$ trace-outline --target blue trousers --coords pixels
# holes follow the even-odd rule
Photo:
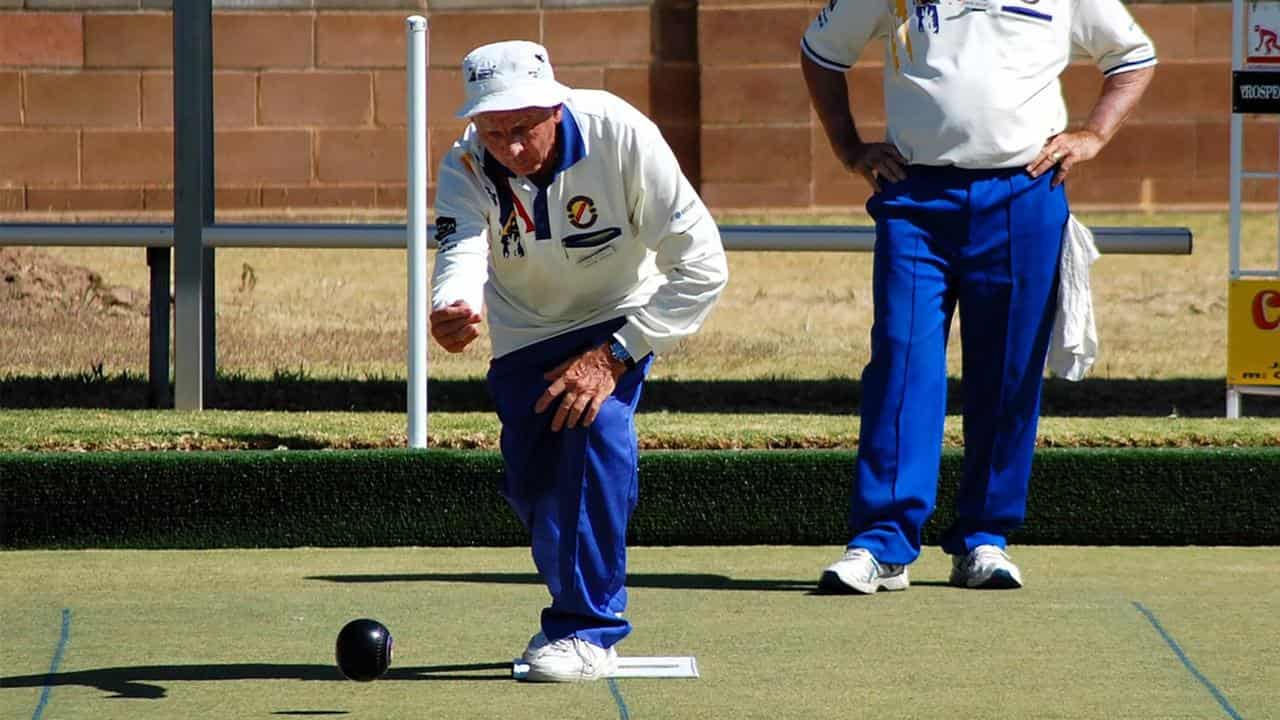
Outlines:
[[[550,593],[552,604],[541,613],[541,629],[551,641],[573,636],[607,648],[624,638],[632,629],[622,615],[627,599],[625,586],[627,525],[638,498],[638,449],[633,417],[651,358],[647,358],[621,377],[613,394],[605,401],[592,425],[552,432],[550,426],[559,398],[541,415],[533,411],[538,398],[550,384],[542,375],[575,354],[604,343],[623,322],[622,318],[557,336],[492,361],[487,380],[502,425],[501,448],[505,467],[504,496],[531,534],[533,560]]]
[[[981,544],[1005,545],[1006,535],[1023,521],[1035,442],[1044,364],[1055,311],[1061,239],[1069,214],[1064,187],[1051,188],[1049,173],[1033,179],[1021,169],[977,170],[912,165],[905,180],[885,185],[867,204],[877,228],[873,275],[874,315],[870,360],[863,373],[860,441],[851,496],[849,546],[869,549],[882,563],[912,563],[921,551],[921,529],[935,507],[947,394],[946,355],[949,328],[957,303],[960,310],[964,431],[964,469],[957,495],[957,519],[944,533],[941,544],[946,553],[963,554]]]

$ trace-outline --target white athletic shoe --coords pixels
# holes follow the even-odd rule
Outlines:
[[[842,558],[826,568],[819,581],[819,590],[826,593],[839,594],[872,594],[881,589],[888,591],[904,590],[910,585],[906,565],[882,564],[877,561],[870,551],[862,548],[852,548],[847,550]]]
[[[541,630],[530,638],[522,657],[526,658],[535,653],[541,648],[549,643],[544,632]]]
[[[1011,560],[1005,551],[997,546],[987,544],[978,546],[965,555],[954,555],[950,583],[955,586],[974,589],[1015,589],[1023,587],[1019,569]]]
[[[532,638],[523,658],[529,667],[525,680],[533,682],[573,682],[597,680],[612,674],[618,667],[618,655],[613,647],[606,649],[575,637],[569,637],[547,643],[545,636],[540,633]],[[542,644],[535,643],[541,637]]]

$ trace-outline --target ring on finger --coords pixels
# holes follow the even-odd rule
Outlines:
[[[1058,151],[1054,151],[1051,155],[1051,159],[1055,162],[1057,162],[1062,159],[1063,153]]]

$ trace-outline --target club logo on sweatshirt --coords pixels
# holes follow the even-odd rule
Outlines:
[[[437,218],[435,225],[435,240],[440,243],[456,232],[456,219],[448,216],[441,216]]]
[[[593,200],[589,197],[581,195],[571,198],[566,207],[569,221],[572,226],[579,229],[585,229],[591,227],[597,219],[598,213]]]
[[[526,252],[522,242],[517,213],[513,210],[504,224],[500,239],[502,248],[501,252],[504,258],[510,258],[513,251],[516,256],[521,258],[525,257]]]
[[[445,216],[440,216],[436,219],[435,228],[435,239],[440,252],[446,252],[457,244],[457,239],[449,239],[457,232],[456,218]]]

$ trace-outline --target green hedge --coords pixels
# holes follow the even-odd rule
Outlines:
[[[0,454],[1,546],[8,548],[89,547],[202,548],[218,547],[522,545],[527,537],[500,496],[501,458],[492,452],[395,450],[184,453]],[[1280,449],[1146,450],[1047,449],[1037,453],[1027,524],[1010,539],[1022,544],[1280,544]],[[709,451],[642,454],[641,501],[631,526],[633,544],[842,544],[845,540],[844,518],[854,455],[846,451]],[[944,452],[938,511],[925,531],[930,544],[952,516],[952,498],[961,463],[959,452]]]

